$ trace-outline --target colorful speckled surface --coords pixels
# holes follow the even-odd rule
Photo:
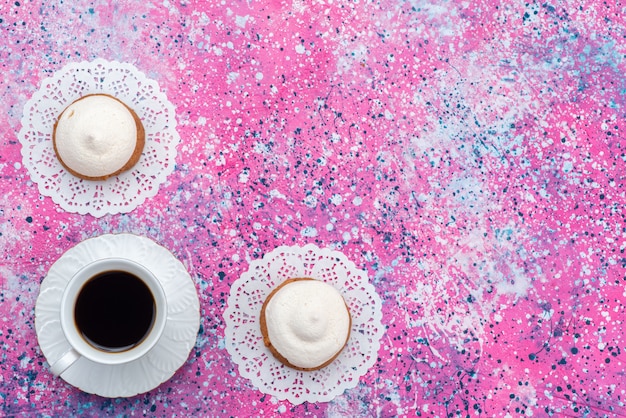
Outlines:
[[[1,349],[0,416],[114,415],[119,416],[504,416],[626,416],[625,350],[626,192],[626,7],[620,3],[589,0],[536,2],[379,0],[375,1],[126,1],[112,2],[19,0],[0,3],[0,203]],[[128,399],[107,399],[85,394],[51,375],[36,341],[33,314],[39,286],[49,267],[64,251],[88,237],[113,232],[130,232],[150,237],[172,251],[190,271],[200,295],[202,322],[196,345],[185,365],[167,382],[151,392]],[[309,243],[339,249],[369,274],[383,301],[383,320],[387,327],[376,365],[350,390],[328,403],[293,405],[262,394],[238,373],[225,348],[223,312],[230,286],[253,261],[278,246]],[[176,108],[181,138],[176,168],[157,195],[129,214],[97,218],[68,213],[40,194],[22,164],[18,136],[23,106],[44,80],[69,62],[99,58],[132,63],[157,82]]]

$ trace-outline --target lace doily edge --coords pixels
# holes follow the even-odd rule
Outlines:
[[[176,150],[181,141],[180,135],[176,129],[177,124],[175,107],[161,90],[157,82],[149,78],[133,64],[113,60],[111,61],[99,57],[91,61],[82,61],[70,62],[50,76],[42,79],[39,87],[26,102],[22,109],[22,115],[20,119],[20,129],[16,137],[21,147],[20,154],[22,158],[22,162],[30,156],[25,135],[30,129],[31,114],[27,110],[34,106],[37,102],[45,97],[45,86],[61,79],[65,73],[82,69],[86,65],[96,66],[101,65],[112,65],[117,66],[135,74],[154,90],[163,95],[165,111],[170,116],[169,120],[172,137],[171,147],[173,151],[168,156],[173,162],[167,165],[164,170],[160,171],[155,179],[155,187],[137,199],[131,207],[111,206],[104,210],[93,210],[87,206],[77,207],[68,206],[64,200],[56,199],[56,194],[47,190],[42,182],[34,179],[42,174],[29,164],[23,164],[29,173],[30,181],[36,184],[39,193],[43,196],[49,197],[66,212],[82,215],[90,215],[99,218],[109,215],[116,215],[131,212],[144,203],[147,199],[155,196],[169,175],[175,171],[175,162]]]
[[[246,370],[244,360],[234,348],[236,342],[226,338],[235,334],[235,326],[227,320],[224,332],[225,342],[225,347],[231,358],[236,365],[240,375],[248,380],[261,392],[275,397],[279,400],[286,400],[295,405],[301,404],[305,402],[329,402],[346,391],[357,386],[359,381],[377,361],[379,351],[381,346],[380,342],[385,333],[383,325],[382,300],[371,283],[367,280],[362,283],[365,291],[372,295],[375,305],[373,320],[376,324],[377,332],[372,336],[371,351],[372,356],[360,367],[352,373],[355,378],[338,385],[329,395],[319,395],[314,398],[304,396],[296,398],[285,393],[270,390],[271,388],[258,386],[259,381],[254,375]],[[251,261],[248,269],[231,285],[231,290],[240,282],[248,280],[254,280],[251,273],[254,267],[263,264],[265,257],[275,252],[286,251],[292,251],[295,246],[279,246],[260,259]],[[307,244],[301,247],[295,247],[302,251],[312,250],[340,258],[349,268],[359,270],[354,263],[339,251],[319,247],[313,244]],[[229,318],[235,314],[235,307],[231,305],[230,296],[227,301],[227,306],[223,314],[223,318]],[[363,277],[367,279],[367,274]]]

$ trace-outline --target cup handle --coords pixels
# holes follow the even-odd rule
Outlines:
[[[82,356],[72,348],[71,348],[63,354],[60,359],[50,366],[51,371],[54,375],[59,376],[73,364]]]

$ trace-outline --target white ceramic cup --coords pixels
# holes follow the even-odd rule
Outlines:
[[[158,342],[162,334],[166,324],[167,303],[165,293],[160,283],[153,273],[140,264],[125,258],[108,258],[95,261],[81,268],[69,281],[62,295],[60,315],[61,327],[70,347],[58,360],[51,365],[52,374],[60,375],[79,359],[83,357],[100,364],[115,365],[129,363],[146,355]],[[127,350],[118,352],[102,350],[90,344],[82,335],[76,324],[75,316],[75,305],[83,287],[90,279],[108,271],[121,271],[129,273],[140,279],[147,286],[153,297],[155,309],[152,325],[142,340],[135,346]]]

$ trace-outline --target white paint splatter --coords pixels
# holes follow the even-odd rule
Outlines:
[[[247,22],[249,18],[249,15],[245,15],[247,16],[236,16],[235,21],[235,22],[238,27],[245,28]]]
[[[343,201],[343,197],[339,194],[333,194],[331,198],[330,197],[330,202],[335,205],[340,205]]]
[[[229,72],[227,76],[227,80],[226,80],[228,84],[232,84],[239,76],[239,73],[237,72]]]
[[[305,227],[301,232],[301,234],[302,236],[312,238],[317,236],[318,234],[318,232],[316,228],[308,226],[309,227]]]

